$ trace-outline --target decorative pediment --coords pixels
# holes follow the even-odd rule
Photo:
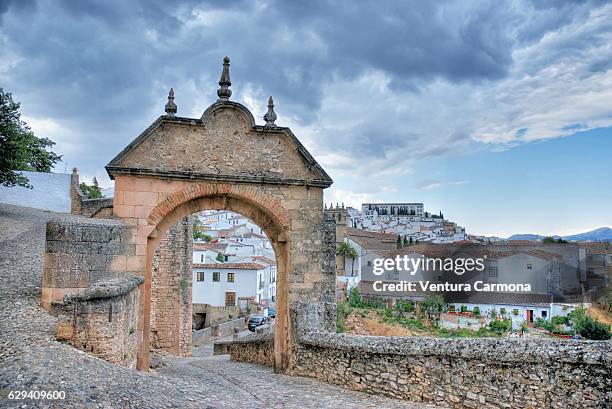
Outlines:
[[[105,167],[112,179],[117,174],[136,174],[175,178],[185,178],[203,180],[250,182],[328,187],[333,181],[288,128],[275,126],[276,115],[270,97],[265,126],[257,125],[251,112],[242,104],[230,100],[229,59],[226,59],[218,93],[220,98],[204,112],[200,119],[177,117],[173,90],[169,96],[169,102],[166,106],[167,115],[160,117]]]

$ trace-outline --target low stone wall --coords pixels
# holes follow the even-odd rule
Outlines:
[[[404,400],[431,403],[444,407],[461,408],[601,408],[612,405],[612,343],[607,341],[572,341],[505,338],[457,339],[359,336],[343,334],[311,332],[302,335],[294,351],[294,361],[289,370],[289,374],[310,377],[367,393],[384,395]],[[232,360],[272,366],[274,343],[272,337],[251,337],[226,344]]]
[[[63,304],[64,296],[84,290],[96,282],[124,274],[126,267],[126,257],[135,255],[135,246],[132,242],[132,233],[130,227],[124,225],[120,220],[104,219],[91,219],[80,217],[72,216],[58,219],[47,222],[41,303],[44,308],[51,311],[54,303]]]
[[[204,339],[208,338],[217,337],[221,337],[235,334],[234,333],[234,328],[237,328],[238,330],[242,330],[246,329],[247,325],[247,317],[242,317],[237,319],[223,323],[208,327],[192,332],[192,337],[193,343],[197,343]]]
[[[136,334],[140,296],[139,286],[145,280],[140,276],[124,276],[98,282],[86,290],[77,294],[68,295],[64,298],[63,313],[60,313],[57,334],[57,339],[67,341],[76,348],[89,352],[112,363],[127,367],[134,368],[136,364],[137,344]]]
[[[232,361],[245,362],[255,363],[271,367],[274,366],[274,338],[273,334],[264,334],[266,335],[255,336],[251,336],[247,338],[232,341],[226,343]]]
[[[216,307],[209,304],[205,304],[193,303],[193,307],[192,311],[194,315],[197,314],[206,314],[206,320],[204,324],[206,326],[211,326],[220,323],[228,321],[236,318],[240,316],[240,308],[237,306],[218,306]]]
[[[311,377],[356,390],[419,402],[427,402],[454,408],[558,408],[609,407],[612,401],[612,342],[582,341],[578,342],[550,340],[494,339],[447,339],[404,337],[380,337],[325,333],[310,333],[303,336],[296,348],[292,374]],[[255,345],[244,349],[242,354],[232,350],[232,355],[245,359],[248,352],[257,360],[260,352]]]

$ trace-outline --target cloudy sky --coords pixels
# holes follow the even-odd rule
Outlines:
[[[507,235],[522,232],[570,234],[612,224],[612,4],[598,1],[437,1],[207,1],[56,1],[0,0],[0,85],[22,103],[23,116],[39,136],[52,137],[65,160],[56,171],[78,167],[86,179],[96,175],[104,185],[112,185],[102,167],[162,113],[169,87],[174,87],[180,116],[197,117],[215,100],[222,56],[231,56],[232,99],[246,104],[261,121],[268,95],[274,95],[279,125],[289,126],[336,181],[326,193],[326,201],[358,206],[364,201],[417,201],[466,227],[469,233]]]

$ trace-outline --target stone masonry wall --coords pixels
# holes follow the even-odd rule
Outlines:
[[[227,345],[230,355],[231,360],[241,362],[250,362],[272,367],[274,363],[274,342],[273,335],[269,334],[249,337],[245,340],[237,340],[233,341]]]
[[[153,259],[151,298],[151,350],[162,350],[180,356],[187,356],[191,354],[192,314],[191,298],[192,294],[192,218],[188,216],[175,223],[163,237]]]
[[[133,233],[130,227],[125,225],[119,220],[95,219],[72,216],[55,219],[47,223],[41,303],[44,309],[51,310],[53,303],[62,304],[65,295],[75,293],[85,289],[98,281],[118,276],[124,275],[126,266],[125,258],[135,254],[135,247],[132,240]]]
[[[570,342],[553,340],[493,339],[464,339],[458,340],[410,337],[379,337],[324,333],[313,333],[303,336],[296,348],[296,359],[292,374],[311,377],[364,392],[455,408],[565,408],[610,407],[612,402],[612,343],[599,341]],[[257,362],[262,351],[254,351],[258,343],[240,353],[236,352],[232,355],[248,361],[247,353]]]
[[[306,376],[367,393],[384,395],[400,399],[434,404],[441,407],[462,408],[602,408],[612,405],[612,343],[601,341],[572,341],[533,339],[445,339],[410,337],[383,337],[311,332],[303,335],[296,345],[294,366],[288,370],[293,375]],[[273,344],[271,337],[263,336],[234,341],[226,345],[232,360],[272,366],[270,354]]]
[[[139,276],[126,276],[100,281],[88,289],[78,294],[67,295],[64,300],[63,312],[59,316],[57,339],[68,341],[75,347],[93,354],[112,363],[127,367],[134,368],[136,364],[137,350],[136,332],[140,299],[140,291],[138,286],[145,280]]]

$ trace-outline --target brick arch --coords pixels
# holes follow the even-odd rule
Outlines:
[[[150,213],[147,220],[150,225],[157,226],[172,212],[180,206],[188,204],[198,199],[215,198],[229,198],[236,199],[251,205],[265,212],[273,221],[278,227],[289,228],[290,218],[289,213],[285,210],[278,200],[261,192],[261,191],[252,186],[244,185],[199,183],[190,186],[180,191],[170,193],[167,198],[157,205]]]

